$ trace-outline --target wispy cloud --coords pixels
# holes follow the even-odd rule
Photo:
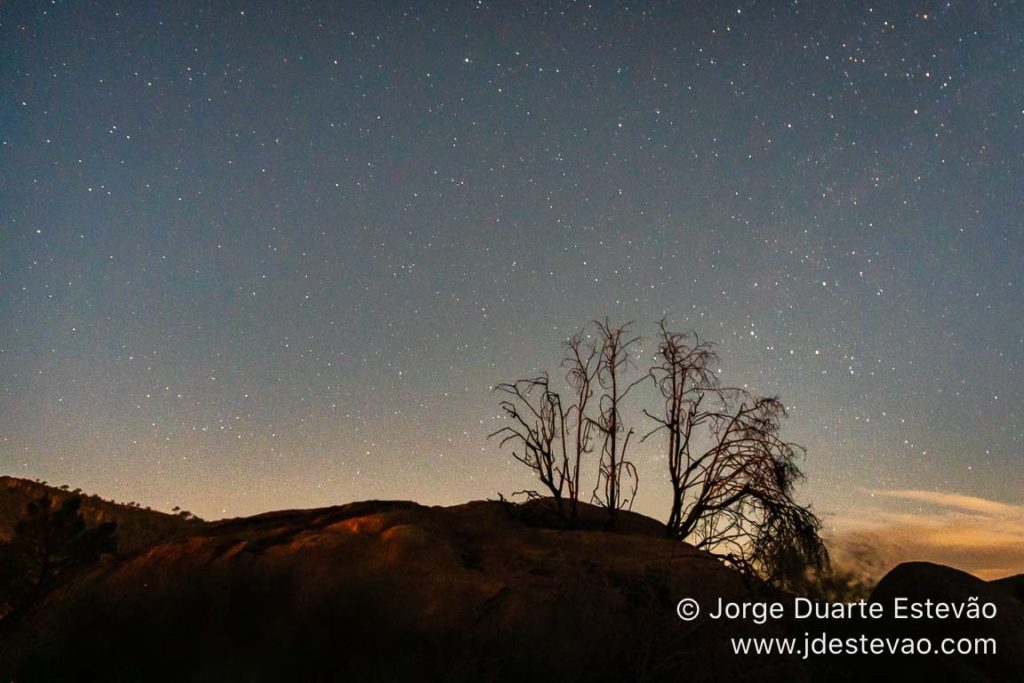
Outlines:
[[[831,519],[832,542],[838,562],[864,566],[883,571],[902,561],[917,560],[937,562],[957,567],[987,579],[1024,572],[1024,505],[1016,505],[958,493],[916,490],[875,490],[870,492],[871,502],[855,516],[842,516]]]
[[[1024,517],[1024,506],[1009,504],[977,497],[954,493],[916,490],[874,490],[875,495],[925,503],[970,512],[975,512],[988,515],[996,515]]]

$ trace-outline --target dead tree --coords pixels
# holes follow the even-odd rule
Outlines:
[[[587,414],[593,394],[593,388],[599,366],[599,350],[593,342],[585,341],[584,334],[580,331],[565,342],[565,356],[562,365],[566,372],[565,379],[573,400],[567,408],[562,418],[564,446],[568,438],[572,438],[571,462],[566,461],[566,481],[569,492],[569,518],[570,526],[575,526],[578,516],[581,464],[585,455],[589,454],[593,448],[592,428],[594,424]]]
[[[500,384],[495,389],[505,395],[499,406],[509,423],[489,436],[500,438],[500,446],[512,445],[512,456],[531,469],[554,500],[560,520],[572,528],[577,522],[581,489],[581,471],[584,460],[595,448],[595,429],[602,437],[600,476],[592,497],[604,504],[606,500],[619,501],[618,484],[623,471],[636,473],[630,463],[623,464],[622,456],[628,441],[620,442],[621,422],[618,404],[624,393],[619,386],[620,376],[628,358],[628,347],[635,341],[623,339],[624,328],[613,328],[606,323],[597,323],[595,334],[587,334],[585,329],[564,342],[565,355],[562,364],[565,376],[567,402],[552,388],[548,373],[536,377]],[[517,493],[528,498],[541,498],[541,493],[529,490]],[[602,393],[595,398],[596,388]]]
[[[496,390],[507,395],[499,404],[502,411],[511,423],[492,433],[489,437],[500,437],[500,447],[512,442],[512,456],[532,470],[555,500],[559,519],[564,520],[563,494],[569,477],[568,458],[565,443],[565,416],[559,394],[551,389],[547,373],[540,376],[497,385]],[[535,491],[521,491],[529,498],[542,497]]]
[[[663,402],[659,412],[642,411],[657,424],[643,439],[665,432],[672,502],[667,525],[669,535],[718,555],[734,566],[777,583],[793,585],[807,568],[824,569],[829,560],[820,536],[820,522],[810,509],[794,500],[794,485],[803,477],[797,462],[805,449],[779,436],[785,408],[777,398],[756,396],[744,389],[721,387],[715,370],[718,360],[713,344],[669,329],[663,320],[659,325],[657,359],[650,371],[635,379],[630,377],[639,338],[631,335],[630,324],[615,326],[607,320],[595,323],[593,334],[578,333],[565,343],[564,365],[567,403],[552,387],[548,374],[496,386],[505,396],[500,405],[508,424],[490,435],[512,446],[513,457],[531,469],[554,500],[559,520],[570,527],[577,524],[583,460],[597,450],[597,478],[590,500],[608,510],[608,526],[615,527],[619,510],[629,508],[635,500],[640,478],[628,455],[634,433],[622,418],[627,397],[635,387],[651,379]],[[537,491],[522,491],[529,498],[543,497]]]
[[[601,453],[597,483],[592,495],[592,500],[605,507],[609,514],[609,526],[615,526],[619,509],[631,507],[637,492],[639,481],[638,473],[633,463],[627,459],[627,450],[634,430],[625,427],[621,410],[624,400],[631,390],[647,378],[643,377],[630,382],[625,375],[632,364],[632,349],[639,341],[639,337],[630,337],[630,322],[620,326],[614,326],[607,319],[595,322],[597,333],[597,364],[595,377],[602,392],[598,400],[598,415],[591,421],[601,436]],[[630,487],[624,495],[623,483]]]
[[[691,346],[687,335],[669,331],[664,318],[659,324],[658,364],[651,369],[651,375],[658,391],[664,400],[662,415],[654,415],[645,409],[643,413],[660,424],[643,438],[663,430],[667,432],[667,459],[673,494],[671,511],[666,524],[671,534],[683,533],[683,508],[692,489],[697,486],[698,469],[691,451],[695,431],[712,419],[714,411],[700,408],[709,395],[713,399],[707,403],[721,404],[723,398],[712,366],[719,360],[710,343],[702,342],[695,336]]]
[[[779,434],[785,408],[777,398],[755,396],[742,389],[721,387],[713,367],[718,360],[713,344],[668,329],[664,320],[659,325],[658,363],[650,371],[663,402],[661,413],[643,412],[658,425],[643,438],[665,431],[670,480],[674,494],[667,526],[669,534],[720,556],[737,567],[778,583],[809,566],[819,568],[827,564],[827,553],[819,536],[820,522],[809,509],[798,504],[793,497],[793,485],[803,477],[796,462],[805,449],[782,439]]]

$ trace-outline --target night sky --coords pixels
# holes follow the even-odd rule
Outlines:
[[[486,435],[500,425],[493,384],[558,366],[561,340],[595,317],[637,321],[648,339],[661,315],[720,343],[722,381],[781,397],[791,411],[784,435],[809,447],[803,494],[836,530],[867,522],[953,539],[990,574],[1024,562],[998,553],[1024,541],[1024,12],[1009,3],[563,3],[274,3],[136,2],[6,2],[0,11],[0,471],[167,509],[178,504],[208,519],[381,497],[449,504],[524,488],[529,477]],[[634,452],[642,476],[637,510],[663,518],[668,510],[667,473],[654,444]]]

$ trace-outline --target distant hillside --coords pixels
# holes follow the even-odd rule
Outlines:
[[[182,531],[193,530],[203,522],[148,509],[111,502],[94,495],[79,494],[82,498],[81,512],[89,526],[108,521],[117,522],[118,552],[130,552],[168,538]],[[70,490],[50,486],[39,482],[7,476],[0,476],[0,541],[9,540],[27,504],[47,494],[59,502],[76,494]]]

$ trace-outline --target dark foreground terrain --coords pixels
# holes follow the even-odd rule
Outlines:
[[[714,621],[705,616],[719,597],[736,601],[791,600],[787,596],[750,583],[708,555],[661,537],[662,525],[637,515],[625,515],[620,532],[601,531],[597,510],[586,510],[592,528],[574,531],[549,528],[533,507],[514,511],[499,502],[479,502],[449,508],[425,507],[409,502],[367,502],[326,509],[280,512],[198,526],[103,566],[58,590],[32,609],[0,621],[0,681],[785,681],[916,680],[1017,681],[1024,673],[1024,609],[1017,580],[988,584],[954,569],[924,564],[901,565],[875,591],[879,601],[898,595],[966,600],[972,595],[999,605],[997,622],[944,624],[955,635],[995,635],[1001,650],[994,656],[839,657],[739,656],[732,654],[730,637],[818,633],[935,633],[931,625],[822,623],[785,619],[758,626],[746,621]],[[706,614],[690,623],[676,617],[675,604],[683,597],[697,598]]]

